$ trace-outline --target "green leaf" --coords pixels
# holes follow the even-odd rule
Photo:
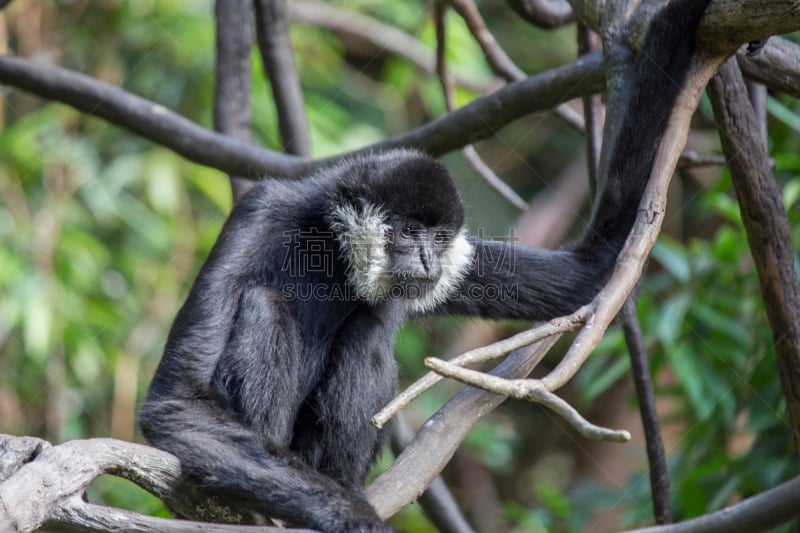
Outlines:
[[[682,244],[666,236],[662,235],[657,242],[652,251],[652,257],[662,265],[674,278],[683,283],[687,283],[690,279],[691,275],[691,271],[685,248]]]
[[[656,326],[656,334],[664,345],[670,346],[675,343],[683,329],[685,318],[693,297],[692,295],[686,292],[681,292],[670,298],[665,302],[657,319]]]
[[[800,133],[800,117],[794,111],[783,104],[776,98],[768,96],[767,103],[767,111],[778,120],[796,132]]]
[[[704,419],[712,413],[715,401],[706,394],[706,389],[703,383],[703,373],[697,362],[698,354],[692,352],[687,345],[681,343],[674,346],[667,351],[667,356],[672,366],[679,378],[680,385],[687,394],[690,403],[699,418]]]
[[[35,288],[29,297],[24,312],[24,323],[23,336],[24,344],[27,355],[40,362],[44,361],[48,355],[51,344],[53,321],[53,311],[42,282]]]

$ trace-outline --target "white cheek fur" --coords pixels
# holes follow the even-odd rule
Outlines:
[[[386,299],[390,293],[393,281],[390,261],[385,249],[385,239],[390,227],[385,221],[385,217],[379,206],[365,205],[361,211],[351,206],[337,207],[333,210],[331,226],[339,240],[349,265],[348,277],[354,288],[358,297],[371,304],[376,304]],[[421,313],[429,311],[445,301],[457,287],[462,280],[472,260],[474,250],[463,232],[455,237],[441,258],[442,274],[436,286],[424,296],[407,300],[408,310],[413,313]]]
[[[331,225],[341,244],[350,268],[348,274],[358,297],[373,304],[383,300],[391,284],[391,276],[389,260],[384,248],[385,239],[390,226],[386,223],[381,208],[366,204],[361,212],[351,206],[335,207]]]

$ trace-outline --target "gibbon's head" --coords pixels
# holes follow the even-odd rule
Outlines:
[[[372,304],[391,299],[405,299],[411,312],[423,312],[431,309],[451,295],[461,280],[472,259],[473,249],[466,237],[463,203],[449,171],[442,165],[425,154],[413,151],[399,150],[367,156],[357,161],[344,173],[340,199],[333,208],[331,225],[342,246],[343,253],[349,265],[348,277],[360,298]]]

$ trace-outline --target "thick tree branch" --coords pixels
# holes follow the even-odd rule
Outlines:
[[[701,20],[697,30],[698,47],[714,54],[729,54],[736,50],[740,45],[768,37],[792,32],[800,28],[800,0],[774,0],[767,2],[760,0],[713,0],[709,5]],[[597,32],[601,32],[604,26],[606,17],[610,16],[608,1],[586,0],[569,0],[577,20]],[[637,11],[638,15],[644,19],[629,34],[629,44],[634,50],[638,50],[638,43],[646,29],[649,13],[663,3],[662,0],[644,0]]]
[[[720,134],[723,150],[728,160],[732,178],[753,258],[759,277],[761,291],[772,332],[781,380],[791,419],[796,448],[800,453],[800,286],[798,282],[788,220],[780,191],[773,177],[766,148],[761,140],[757,121],[749,101],[745,85],[735,59],[730,59],[720,70],[709,86],[709,92]]]
[[[729,53],[735,50],[742,44],[760,40],[768,37],[792,32],[800,28],[800,0],[771,0],[767,2],[760,0],[713,0],[709,5],[701,21],[697,31],[698,47],[712,53]]]
[[[441,533],[473,533],[473,530],[464,517],[447,485],[442,477],[438,476],[420,497],[419,502],[428,517]],[[391,429],[391,447],[395,456],[399,455],[412,440],[414,436],[414,432],[404,416],[398,416],[394,419]]]
[[[310,147],[302,92],[294,62],[293,51],[289,35],[288,12],[286,0],[254,0],[256,19],[256,35],[264,69],[270,81],[278,119],[280,133],[284,149],[288,153],[304,157],[310,156]]]
[[[800,45],[782,38],[774,37],[769,39],[762,49],[756,54],[749,57],[743,49],[737,53],[737,60],[742,71],[748,78],[761,83],[774,90],[781,91],[794,96],[800,95]]]
[[[27,457],[8,478],[0,477],[0,530],[11,533],[31,532],[40,527],[59,532],[130,531],[169,533],[192,531],[223,533],[288,531],[283,528],[202,523],[149,517],[123,510],[89,504],[81,498],[86,485],[99,474],[108,473],[125,477],[154,493],[178,489],[178,460],[165,452],[145,446],[108,439],[98,439],[71,441],[54,447],[38,439],[0,435],[0,464],[16,463],[21,455]],[[774,527],[796,516],[800,500],[800,476],[720,511],[681,523],[635,530],[628,533],[709,533],[723,531],[727,533],[745,533]],[[16,505],[33,488],[37,488],[38,500],[27,499]],[[298,533],[309,530],[289,530]]]
[[[170,533],[183,531],[244,532],[286,531],[281,528],[210,524],[150,517],[119,509],[88,504],[82,497],[87,485],[99,475],[110,474],[125,478],[164,500],[184,516],[198,516],[208,520],[242,520],[236,508],[198,491],[183,481],[179,460],[170,454],[150,447],[111,439],[76,440],[52,447],[43,442],[0,434],[0,458],[10,453],[18,467],[4,479],[0,478],[0,531],[11,533],[28,533],[43,527],[52,531],[79,531],[83,532],[132,531]]]

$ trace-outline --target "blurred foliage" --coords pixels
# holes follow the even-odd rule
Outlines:
[[[2,95],[0,142],[0,432],[42,436],[54,442],[94,436],[136,439],[135,413],[160,354],[169,324],[231,206],[226,175],[191,163],[138,137],[64,107],[6,89]],[[687,221],[683,234],[660,240],[642,290],[640,312],[666,425],[674,507],[680,518],[699,515],[760,491],[798,473],[768,326],[729,178],[722,172],[705,188],[694,188],[677,216]],[[164,0],[40,1],[15,0],[1,18],[11,52],[60,64],[138,93],[210,128],[214,86],[212,1]],[[594,447],[564,431],[540,407],[514,402],[476,426],[445,475],[480,530],[581,531],[650,523],[646,458],[637,454],[628,483],[606,483],[587,469],[581,454],[592,456]],[[445,112],[438,81],[397,57],[364,56],[326,30],[296,24],[293,33],[315,157],[341,153],[401,132]],[[583,150],[578,135],[547,114],[517,120],[478,147],[492,165],[524,198],[551,186],[552,179]],[[532,73],[563,64],[575,56],[574,27],[548,33],[527,26],[501,2],[482,2],[479,6],[501,44],[521,67]],[[797,101],[769,97],[771,151],[792,223],[794,244],[800,246],[800,142]],[[582,411],[599,413],[608,408],[605,397],[625,384],[629,367],[621,334],[613,329],[569,390]],[[404,384],[423,373],[422,356],[446,353],[474,322],[445,317],[412,323],[399,337],[396,349]],[[471,227],[502,236],[517,216],[456,155],[444,158],[456,176],[468,206]],[[414,34],[432,49],[434,38],[427,2],[341,1],[334,3],[369,14]],[[448,18],[449,56],[453,70],[487,84],[491,73],[463,23],[452,12]],[[91,500],[164,516],[157,501],[119,479],[102,477],[89,490]],[[255,142],[273,148],[279,147],[269,87],[253,52],[253,122]],[[420,424],[459,387],[446,381],[411,405],[408,417]],[[434,530],[414,505],[392,523],[402,532]],[[482,517],[475,504],[495,503],[500,516]],[[463,105],[477,95],[459,87],[458,100]],[[614,405],[614,409],[633,410],[632,402]]]

